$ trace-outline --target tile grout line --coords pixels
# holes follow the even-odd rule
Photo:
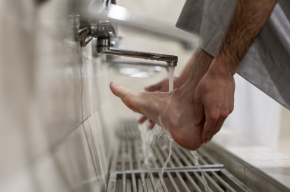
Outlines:
[[[78,126],[79,127],[92,116],[98,111],[96,109],[95,111],[80,123],[75,126],[73,126],[75,127],[66,134],[58,141],[57,141],[42,152],[41,152],[32,159],[29,161],[27,163],[28,166],[34,166],[32,165],[40,159],[40,158],[46,154],[48,153],[46,152],[51,152],[53,153],[57,148],[58,147],[62,144],[63,144],[64,140],[65,142],[67,137],[68,138],[71,135],[77,130],[78,130]]]

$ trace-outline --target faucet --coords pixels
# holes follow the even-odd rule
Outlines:
[[[162,61],[166,62],[166,65],[158,63],[151,64],[143,62],[134,62],[136,63],[127,62],[123,64],[142,65],[148,65],[164,67],[173,67],[177,66],[178,56],[155,53],[145,52],[130,50],[119,49],[115,47],[118,43],[117,44],[118,39],[116,36],[116,30],[114,25],[108,21],[91,20],[81,23],[78,17],[76,17],[78,20],[74,22],[78,24],[76,36],[76,40],[80,41],[80,45],[83,47],[87,45],[92,39],[96,39],[93,42],[94,49],[93,50],[97,53],[92,53],[94,54],[99,53],[108,55],[121,56],[136,58],[152,60],[158,61]],[[121,64],[122,62],[115,61],[111,62]]]
[[[170,55],[155,53],[144,52],[129,50],[120,49],[113,47],[116,43],[117,39],[115,35],[115,29],[113,25],[109,22],[99,22],[98,24],[93,27],[91,27],[91,31],[90,33],[92,37],[96,38],[96,43],[93,44],[94,48],[94,50],[98,53],[104,54],[108,55],[121,56],[136,58],[153,60],[166,62],[167,65],[163,65],[158,63],[151,64],[151,65],[164,67],[174,67],[176,66],[178,61],[178,57],[173,55]],[[150,65],[149,63],[140,62],[136,63],[125,62],[127,63],[125,64],[142,65]],[[118,62],[119,65],[123,62]]]
[[[109,55],[122,56],[136,58],[146,59],[160,61],[164,61],[166,62],[168,67],[174,67],[176,66],[178,61],[178,57],[173,55],[168,55],[156,53],[143,52],[137,51],[120,49],[111,47],[109,39],[97,39],[97,52],[100,53]],[[146,63],[139,62],[137,63],[131,63],[131,64],[140,65],[150,65],[148,62],[148,64]],[[164,65],[155,63],[157,64],[153,64],[151,65],[165,67],[164,66]],[[130,64],[130,63],[131,62],[126,62],[126,64]]]

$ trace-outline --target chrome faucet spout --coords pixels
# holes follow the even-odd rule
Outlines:
[[[136,58],[152,60],[158,61],[162,61],[166,62],[168,67],[174,67],[176,66],[178,61],[178,57],[173,55],[169,55],[156,53],[144,52],[129,50],[119,49],[112,46],[116,46],[116,43],[113,41],[116,41],[116,37],[115,33],[116,31],[114,27],[111,23],[107,22],[100,22],[96,24],[91,24],[90,29],[90,34],[92,38],[93,36],[96,40],[93,41],[94,50],[98,53],[106,54],[109,55],[122,56]]]
[[[128,57],[145,59],[152,60],[161,61],[165,61],[169,67],[174,67],[176,66],[178,61],[178,57],[173,55],[169,55],[156,53],[144,52],[128,50],[119,49],[110,47],[99,47],[98,50],[99,53],[101,53],[109,55],[123,56]]]

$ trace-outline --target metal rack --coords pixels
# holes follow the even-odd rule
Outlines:
[[[128,192],[149,192],[153,191],[164,192],[169,192],[173,191],[178,192],[190,192],[194,191],[199,192],[205,191],[205,185],[200,171],[194,164],[194,160],[189,151],[180,147],[175,143],[172,144],[172,155],[162,176],[160,172],[169,152],[167,141],[164,137],[160,137],[156,143],[151,146],[153,154],[150,163],[150,168],[144,169],[143,163],[144,159],[142,148],[142,142],[136,121],[123,121],[117,133],[119,139],[118,148],[113,155],[110,169],[110,173],[107,192],[113,192],[117,191]],[[208,192],[250,192],[251,190],[227,171],[222,164],[216,162],[207,152],[200,148],[197,152],[199,156],[200,169],[202,169],[205,175],[209,188]]]

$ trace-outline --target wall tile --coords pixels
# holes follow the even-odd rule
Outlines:
[[[35,158],[41,153],[60,140],[82,122],[81,99],[81,84],[79,59],[80,55],[48,36],[42,33],[31,33],[14,22],[11,22],[1,17],[0,22],[8,27],[0,32],[1,45],[6,45],[5,47],[0,46],[1,69],[0,96],[1,110],[0,108],[1,120],[1,145],[0,149],[1,159],[1,168],[0,179],[14,174],[14,171],[24,166]],[[10,34],[16,37],[11,39],[6,38]],[[37,42],[34,48],[34,38]],[[36,56],[32,53],[36,52]]]
[[[70,10],[68,9],[70,4],[74,1],[62,0],[50,0],[45,2],[37,7],[38,8],[36,12],[37,18],[36,26],[38,30],[56,39],[59,39],[63,37],[64,33],[68,28],[71,32],[72,30],[72,26],[70,26],[70,19],[69,14]]]
[[[88,120],[84,122],[84,128],[86,137],[88,142],[89,148],[93,162],[97,177],[99,178],[98,181],[99,185],[103,187],[102,188],[105,192],[105,189],[107,185],[107,174],[106,170],[108,170],[108,162],[109,158],[106,158],[105,151],[105,144],[109,144],[108,143],[104,143],[104,139],[102,136],[102,131],[99,123],[97,119],[95,119],[95,115],[91,115]]]
[[[105,82],[104,77],[106,76],[104,67],[101,67],[105,64],[101,64],[101,62],[99,58],[93,58],[92,61],[91,65],[89,65],[89,78],[90,84],[89,88],[90,98],[90,114],[92,114],[98,109],[101,102],[105,100],[101,97],[104,91],[104,86]],[[108,89],[108,86],[105,87]]]
[[[74,127],[78,125],[82,122],[82,108],[81,104],[82,104],[81,98],[82,94],[81,89],[82,91],[81,72],[81,64],[79,61],[81,57],[80,55],[76,53],[73,49],[69,48],[65,45],[63,48],[63,60],[64,58],[63,67],[63,74],[62,79],[64,86],[64,94],[65,102],[64,100],[67,116],[67,120],[68,124],[71,124],[68,126]]]
[[[80,47],[80,48],[79,50],[81,55],[82,55],[87,59],[91,61],[92,61],[92,41],[90,42],[84,47]]]
[[[1,124],[0,129],[0,139],[1,143],[0,148],[1,161],[0,166],[0,181],[4,181],[4,178],[14,174],[15,171],[26,164],[32,156],[30,151],[28,150],[29,136],[29,126],[28,124],[30,104],[32,100],[33,93],[34,46],[34,33],[30,30],[20,25],[18,21],[14,19],[19,16],[12,17],[10,12],[8,12],[13,7],[11,3],[5,1],[3,9],[6,11],[0,12],[0,26],[2,30],[0,30],[0,102],[0,120]],[[23,14],[25,15],[30,8],[23,7]],[[18,6],[14,9],[21,9]],[[15,14],[14,10],[12,12]]]
[[[96,94],[94,93],[97,91],[96,82],[94,82],[98,80],[95,76],[95,64],[91,62],[87,62],[88,64],[88,85],[89,103],[89,107],[90,115],[94,113],[96,111],[97,107],[98,98]]]
[[[0,189],[0,191],[11,192],[19,192],[17,191],[26,192],[34,192],[39,191],[37,186],[35,183],[35,176],[34,178],[33,173],[30,168],[30,167],[26,166],[28,167],[23,167],[14,172],[10,175],[6,175],[5,179],[1,178]]]
[[[81,68],[81,72],[82,90],[82,110],[83,120],[87,119],[90,113],[90,108],[89,91],[89,65],[91,65],[90,61],[85,58],[82,55],[81,57],[82,63]]]
[[[37,182],[39,185],[40,191],[42,192],[61,191],[59,192],[68,191],[93,191],[100,191],[98,183],[98,176],[97,178],[94,166],[83,127],[83,125],[81,125],[64,141],[60,145],[55,147],[51,150],[39,160],[34,168],[35,174],[37,177]]]
[[[36,6],[34,0],[20,1],[22,0],[16,0],[12,1],[1,1],[0,4],[0,13],[4,15],[1,15],[8,18],[5,18],[11,21],[16,22],[17,22],[19,26],[27,30],[33,30],[35,25],[35,18]]]
[[[55,40],[51,36],[41,33],[37,33],[36,37],[37,41],[36,46],[36,51],[35,61],[37,64],[35,67],[35,98],[34,102],[36,103],[38,113],[36,113],[37,117],[32,118],[41,120],[41,126],[37,128],[45,131],[46,139],[50,145],[58,141],[70,131],[75,128],[82,122],[81,113],[81,74],[80,72],[81,68],[79,62],[80,56],[65,45]]]

